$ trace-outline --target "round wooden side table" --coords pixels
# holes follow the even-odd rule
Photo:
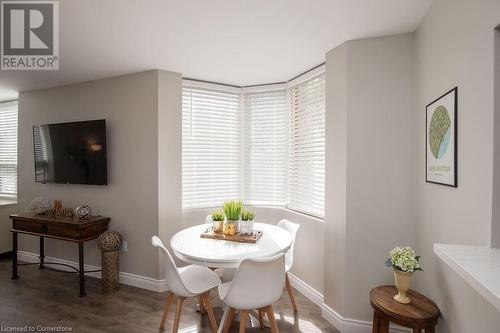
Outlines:
[[[380,286],[370,290],[370,301],[371,305],[374,310],[373,325],[373,333],[389,333],[389,323],[392,322],[399,325],[413,329],[413,333],[419,333],[423,330],[427,333],[434,333],[440,316],[440,312],[436,304],[421,294],[412,290],[408,290],[407,295],[412,302],[408,304],[402,304],[393,299],[398,292],[395,286]]]

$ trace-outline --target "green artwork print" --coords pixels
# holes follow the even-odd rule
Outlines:
[[[451,133],[451,120],[448,111],[443,105],[439,105],[436,109],[432,115],[429,127],[429,146],[432,153],[435,158],[438,159],[442,158],[446,152],[450,141]]]

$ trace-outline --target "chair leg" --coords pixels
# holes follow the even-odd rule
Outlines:
[[[209,293],[208,292],[201,295],[201,298],[204,304],[205,309],[208,314],[209,319],[211,327],[213,333],[217,333],[217,323],[214,315],[213,308],[210,301],[209,297]]]
[[[205,314],[206,313],[206,309],[204,305],[203,298],[202,300],[202,295],[199,295],[198,298],[199,305],[200,311],[201,314]]]
[[[259,315],[259,321],[260,329],[264,329],[263,316],[263,310],[259,309],[258,311]]]
[[[225,322],[224,321],[223,329],[223,333],[228,333],[233,320],[234,320],[235,314],[236,314],[235,309],[231,308],[229,308],[229,312]]]
[[[179,324],[180,320],[181,312],[183,303],[185,299],[185,297],[178,297],[176,311],[173,327],[172,332],[175,333],[178,331]]]
[[[239,333],[245,333],[245,327],[249,312],[247,311],[249,310],[242,310],[240,313],[240,324]]]
[[[267,308],[266,312],[271,325],[271,332],[274,333],[279,333],[279,332],[275,318],[274,313],[274,311],[271,304]]]
[[[160,329],[164,329],[164,325],[167,318],[169,308],[171,304],[175,297],[175,296],[171,291],[168,296],[164,305],[164,309],[160,325]]]
[[[298,310],[295,298],[293,292],[293,290],[290,283],[288,273],[286,273],[286,288],[290,298],[294,312],[298,312]]]

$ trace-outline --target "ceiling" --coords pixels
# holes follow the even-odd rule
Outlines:
[[[61,85],[152,69],[160,69],[180,72],[186,77],[238,85],[249,85],[285,81],[323,62],[327,51],[347,40],[409,32],[413,32],[431,5],[431,0],[183,0],[73,0],[60,2],[60,69],[56,71],[0,71],[0,98],[16,92]]]

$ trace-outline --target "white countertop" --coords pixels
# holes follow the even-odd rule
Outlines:
[[[464,279],[481,295],[500,312],[500,249],[496,249],[483,246],[473,246],[445,244],[434,244],[434,253],[447,264]]]

